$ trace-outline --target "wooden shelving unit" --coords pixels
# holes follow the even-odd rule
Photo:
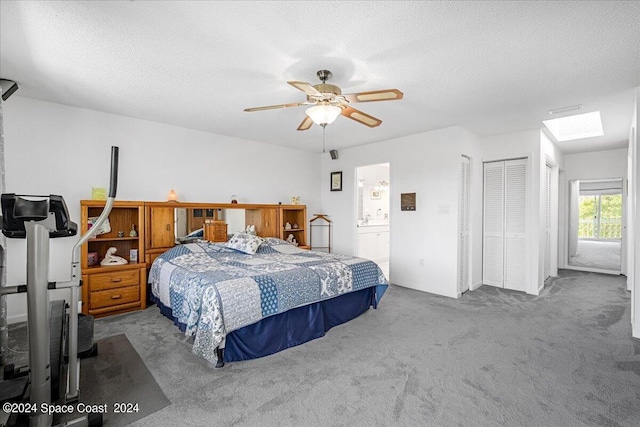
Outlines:
[[[306,205],[279,205],[280,216],[279,221],[280,238],[286,241],[289,234],[293,234],[298,243],[298,247],[304,249],[309,249],[307,242],[306,217]],[[287,222],[293,227],[296,223],[298,228],[285,229]]]
[[[146,270],[144,236],[144,202],[115,202],[109,217],[110,231],[90,239],[81,249],[81,263],[83,283],[82,291],[83,313],[93,315],[98,317],[146,308]],[[89,229],[89,218],[98,217],[104,208],[105,201],[83,200],[81,204],[81,228],[82,234]],[[98,264],[89,266],[89,252],[96,252],[100,262],[110,247],[116,247],[116,255],[126,259],[130,263],[123,265],[102,266]],[[132,249],[138,250],[137,261],[132,261],[129,254]],[[132,225],[137,233],[135,237],[130,236]],[[118,237],[118,231],[124,232],[124,237]]]

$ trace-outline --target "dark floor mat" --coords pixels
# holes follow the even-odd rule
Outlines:
[[[98,340],[98,356],[81,360],[80,401],[92,405],[106,405],[106,412],[103,416],[103,424],[108,427],[115,426],[125,426],[163,408],[171,403],[162,391],[143,361],[124,334],[122,334]]]

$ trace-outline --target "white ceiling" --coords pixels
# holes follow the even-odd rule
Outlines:
[[[329,2],[303,1],[233,2],[167,1],[0,2],[0,77],[15,80],[20,87],[14,96],[22,96],[318,152],[322,150],[322,129],[316,125],[306,132],[295,131],[304,116],[304,107],[248,113],[243,108],[303,101],[306,96],[286,83],[289,79],[317,83],[316,70],[331,69],[334,83],[347,93],[398,87],[405,95],[402,101],[363,103],[354,106],[384,121],[380,127],[371,129],[342,116],[326,129],[326,147],[340,149],[459,124],[481,136],[538,128],[551,109],[582,103],[581,113],[600,109],[606,136],[562,144],[566,152],[589,151],[626,146],[633,105],[633,88],[640,85],[640,2],[470,2]]]

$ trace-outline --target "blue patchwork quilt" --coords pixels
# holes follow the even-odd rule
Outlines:
[[[256,254],[249,255],[227,247],[225,243],[199,242],[176,246],[158,257],[152,265],[149,275],[152,293],[162,304],[171,309],[174,317],[186,326],[186,335],[194,337],[193,352],[212,363],[216,363],[216,347],[223,342],[227,333],[259,321],[266,317],[284,312],[288,310],[370,287],[376,287],[376,304],[380,299],[388,286],[388,282],[378,265],[371,261],[356,257],[303,250],[280,239],[268,238],[259,247]]]

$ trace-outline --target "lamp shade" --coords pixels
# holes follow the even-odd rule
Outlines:
[[[327,103],[322,103],[322,104],[311,107],[306,110],[306,114],[310,117],[315,124],[322,126],[333,123],[342,110],[340,107],[334,106]]]
[[[168,201],[177,201],[177,195],[173,189],[170,190],[168,197]]]

